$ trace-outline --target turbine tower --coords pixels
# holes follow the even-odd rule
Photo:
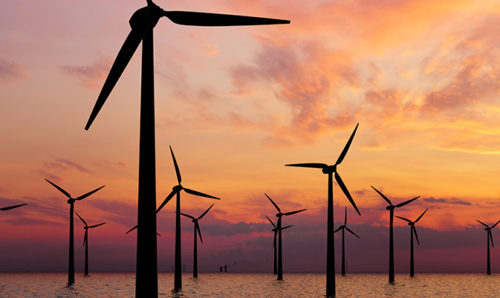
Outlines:
[[[287,20],[196,12],[178,11],[166,11],[154,4],[152,0],[147,0],[147,6],[139,9],[132,16],[129,22],[132,29],[121,48],[112,66],[85,127],[87,131],[107,99],[140,43],[142,42],[142,67],[141,90],[139,162],[138,215],[137,257],[136,274],[136,297],[158,297],[157,265],[156,218],[155,214],[156,204],[155,146],[154,80],[153,45],[153,30],[160,18],[166,17],[176,24],[196,26],[230,26],[280,24],[289,24]]]
[[[193,260],[193,278],[197,278],[198,277],[197,246],[197,235],[199,235],[201,243],[203,244],[203,241],[200,229],[198,222],[201,218],[203,218],[214,205],[213,203],[209,208],[202,213],[198,218],[196,218],[190,215],[183,213],[180,214],[191,219],[194,224],[194,239]]]
[[[389,282],[393,284],[395,279],[394,266],[394,250],[393,231],[394,209],[397,208],[401,207],[410,203],[419,198],[421,196],[418,196],[414,198],[399,204],[395,205],[393,205],[389,199],[379,191],[375,188],[371,186],[385,201],[389,203],[389,205],[385,209],[390,211],[390,219],[389,232],[390,236],[389,241]]]
[[[278,233],[279,230],[275,223],[268,217],[266,215],[266,217],[273,227],[272,232],[273,230],[273,248],[274,252],[273,265],[273,274],[276,275],[277,273],[277,244],[276,246]],[[283,230],[293,226],[294,225],[290,225],[282,228],[280,229]]]
[[[75,280],[74,277],[74,219],[73,221],[74,215],[74,202],[82,200],[96,192],[104,187],[104,185],[85,194],[76,198],[72,198],[70,194],[60,187],[54,183],[47,179],[44,179],[49,183],[65,195],[68,199],[68,203],[70,206],[70,219],[69,242],[69,250],[68,273],[68,285],[73,285]]]
[[[403,220],[407,222],[410,227],[410,276],[413,277],[414,275],[414,253],[413,236],[414,236],[416,240],[418,245],[419,245],[419,241],[415,225],[423,216],[427,211],[429,209],[427,209],[414,221],[412,221],[403,217],[397,216],[396,217]]]
[[[345,207],[345,216],[344,225],[341,226],[334,231],[334,233],[338,232],[338,231],[342,230],[342,275],[345,276],[346,274],[346,266],[345,247],[345,230],[346,230],[353,235],[358,238],[360,238],[359,236],[347,227],[347,207]]]
[[[277,280],[283,280],[283,276],[282,255],[282,230],[289,227],[290,226],[283,228],[282,225],[282,217],[291,215],[308,210],[306,209],[302,209],[290,212],[282,213],[280,209],[276,203],[266,194],[265,195],[274,206],[277,210],[279,212],[275,215],[278,219],[277,223],[278,237],[278,247],[277,276]]]
[[[83,222],[84,226],[84,231],[85,229],[84,236],[83,245],[85,248],[85,259],[84,276],[88,276],[88,230],[94,228],[98,227],[105,224],[105,222],[89,226],[88,225],[84,219],[76,212],[75,213],[80,219]]]
[[[490,255],[490,241],[491,239],[491,244],[492,248],[494,246],[493,242],[493,238],[491,230],[496,227],[499,222],[500,224],[500,220],[498,221],[493,225],[491,227],[482,222],[478,220],[476,221],[478,222],[484,226],[485,226],[485,231],[487,231],[487,275],[491,275]]]
[[[327,250],[326,289],[326,297],[333,297],[336,295],[335,290],[335,270],[334,247],[334,222],[333,189],[333,173],[335,173],[335,178],[338,184],[358,214],[361,215],[355,203],[348,190],[337,171],[337,167],[343,160],[350,146],[359,125],[358,123],[335,164],[331,165],[320,163],[311,163],[289,164],[285,165],[288,166],[314,168],[321,169],[323,173],[328,175],[328,200],[327,223]]]

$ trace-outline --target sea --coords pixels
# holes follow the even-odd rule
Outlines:
[[[500,297],[500,274],[494,274],[490,276],[483,274],[418,274],[411,279],[408,275],[398,274],[394,285],[388,283],[386,274],[349,274],[345,276],[337,275],[336,280],[337,285],[336,289],[337,297]],[[176,293],[172,293],[173,283],[173,273],[159,273],[159,296],[168,297],[323,297],[325,293],[325,274],[285,273],[283,281],[276,281],[274,274],[220,273],[200,273],[198,279],[193,279],[191,274],[183,274],[183,291]],[[75,284],[70,287],[66,286],[66,274],[60,273],[0,273],[0,297],[133,297],[135,292],[135,273],[95,273],[87,277],[77,274]]]

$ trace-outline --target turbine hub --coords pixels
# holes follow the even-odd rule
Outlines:
[[[322,169],[322,172],[325,174],[331,174],[335,172],[336,172],[336,166],[338,165],[334,164],[336,165],[329,166],[325,168]]]
[[[395,209],[395,206],[391,205],[390,205],[386,207],[386,210],[391,210]]]
[[[277,213],[276,215],[279,219],[280,216],[281,218],[283,214],[281,213]]]
[[[183,189],[183,186],[180,184],[177,185],[172,188],[173,191],[177,191],[177,192]]]
[[[163,11],[160,7],[153,3],[145,7],[141,8],[134,13],[128,22],[133,30],[137,30],[144,31],[148,29],[151,29],[155,27],[159,19],[163,15]]]
[[[68,199],[67,203],[69,204],[73,204],[75,201],[75,199],[71,199],[73,198],[69,199]]]

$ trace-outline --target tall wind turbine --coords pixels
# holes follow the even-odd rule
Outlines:
[[[88,276],[88,230],[94,228],[98,227],[105,224],[105,222],[89,226],[88,225],[84,219],[76,212],[75,213],[80,219],[83,222],[85,231],[84,236],[83,246],[85,247],[85,261],[84,276]]]
[[[193,260],[193,278],[197,278],[198,276],[198,268],[197,263],[198,265],[197,258],[197,237],[199,234],[200,240],[203,243],[202,237],[200,229],[198,222],[201,218],[203,218],[214,205],[213,203],[209,208],[202,213],[198,218],[196,218],[190,215],[183,213],[180,214],[184,216],[192,219],[192,221],[194,224],[194,239]]]
[[[413,277],[414,275],[414,254],[413,237],[414,235],[416,240],[418,245],[419,245],[419,241],[415,225],[415,223],[419,221],[427,211],[429,209],[427,209],[414,221],[398,216],[395,216],[407,222],[410,227],[410,276]]]
[[[27,203],[22,203],[24,204],[21,204],[10,206],[0,208],[0,211],[5,211],[13,209],[27,205]]]
[[[176,223],[175,246],[175,258],[174,291],[182,290],[182,274],[181,251],[181,231],[180,214],[181,216],[180,193],[183,189],[186,193],[194,195],[213,199],[220,200],[219,198],[209,195],[190,189],[186,188],[181,185],[182,178],[180,172],[175,156],[171,147],[170,149],[177,177],[178,185],[174,186],[170,194],[169,194],[158,208],[156,212],[159,212],[170,200],[176,194]]]
[[[493,225],[491,227],[482,222],[478,220],[476,221],[478,222],[484,226],[485,226],[485,231],[487,231],[487,274],[490,275],[491,275],[490,256],[490,239],[491,241],[491,246],[494,247],[492,234],[491,230],[496,227],[499,222],[500,224],[500,220],[498,221]]]
[[[273,274],[277,275],[277,245],[276,245],[278,233],[279,230],[275,223],[268,217],[266,215],[266,217],[273,227],[272,232],[273,230],[273,247],[274,251],[273,266]],[[293,226],[294,225],[288,225],[290,226],[282,227],[281,230],[282,230],[286,229]]]
[[[129,22],[132,29],[121,48],[113,64],[86,125],[85,129],[88,130],[141,42],[143,47],[142,52],[141,104],[140,119],[140,131],[138,211],[137,259],[136,272],[136,296],[145,297],[158,297],[157,267],[156,219],[155,214],[156,205],[155,148],[154,93],[153,29],[161,17],[166,17],[176,24],[196,26],[231,26],[281,24],[288,24],[289,20],[282,20],[265,18],[197,12],[177,11],[166,11],[154,4],[152,0],[147,0],[147,6],[139,9],[132,16]]]
[[[68,285],[73,285],[75,280],[74,277],[74,231],[73,227],[74,227],[73,223],[74,211],[74,203],[83,199],[91,195],[104,187],[104,185],[87,193],[76,198],[72,198],[70,194],[60,187],[54,183],[47,179],[44,179],[49,183],[65,195],[68,199],[68,203],[70,206],[70,219],[69,242],[69,251],[68,274]]]
[[[394,277],[394,252],[393,231],[394,209],[397,208],[404,206],[419,198],[421,196],[418,196],[414,198],[399,204],[395,205],[393,205],[389,199],[379,191],[375,188],[371,186],[385,201],[389,203],[389,205],[385,209],[390,211],[390,219],[389,232],[390,236],[389,243],[389,281],[390,283],[394,283],[395,278]]]
[[[327,223],[327,258],[326,281],[326,297],[335,297],[335,270],[334,247],[334,216],[333,207],[333,173],[335,173],[335,178],[338,184],[358,214],[361,215],[352,197],[337,171],[337,167],[343,160],[350,146],[359,125],[358,123],[335,164],[331,165],[320,163],[310,163],[288,164],[286,166],[313,168],[321,169],[323,173],[328,175],[328,200]]]
[[[345,230],[346,230],[353,235],[358,238],[360,238],[359,236],[347,227],[347,207],[345,207],[345,216],[344,225],[341,226],[334,231],[334,233],[338,232],[338,231],[342,230],[342,274],[343,276],[346,275],[346,267],[345,248]]]
[[[277,223],[278,237],[278,261],[277,276],[277,280],[283,280],[283,276],[282,255],[282,230],[289,227],[282,228],[282,217],[291,215],[308,210],[306,209],[302,209],[290,212],[282,213],[280,209],[276,203],[266,194],[264,195],[267,197],[277,210],[279,212],[275,215],[278,219]]]

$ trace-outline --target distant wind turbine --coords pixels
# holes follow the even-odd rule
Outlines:
[[[266,217],[271,224],[272,224],[273,228],[272,230],[274,234],[273,235],[273,240],[274,258],[274,263],[273,261],[274,267],[273,265],[274,269],[273,272],[276,276],[277,272],[277,245],[276,245],[278,233],[279,230],[275,223],[268,217],[266,215]],[[294,225],[291,225],[287,226],[280,229],[283,230],[293,226]]]
[[[84,234],[83,246],[85,247],[85,261],[84,276],[88,276],[88,230],[94,228],[98,227],[105,224],[105,222],[89,226],[88,225],[84,219],[76,212],[75,213],[80,219],[83,222],[84,226],[85,233]]]
[[[399,204],[395,205],[393,205],[389,199],[379,191],[375,188],[371,186],[385,201],[389,203],[389,207],[388,205],[385,209],[390,211],[390,220],[389,231],[390,235],[389,244],[389,282],[393,284],[395,279],[394,274],[395,276],[394,269],[394,252],[393,231],[394,209],[397,208],[401,207],[410,203],[419,198],[421,196],[418,196],[414,198]]]
[[[334,233],[338,232],[338,231],[342,230],[342,275],[346,275],[346,266],[345,247],[345,230],[346,230],[353,235],[358,238],[360,238],[359,236],[347,227],[347,207],[345,207],[345,216],[344,225],[341,226],[334,231]]]
[[[104,104],[123,72],[141,42],[143,47],[142,52],[141,108],[140,115],[139,174],[138,223],[136,281],[136,297],[158,297],[158,283],[156,229],[156,219],[155,215],[156,201],[155,148],[154,80],[153,30],[160,18],[165,17],[177,24],[195,26],[231,26],[254,25],[287,24],[291,21],[266,18],[184,11],[165,11],[150,0],[146,0],[147,6],[139,9],[132,16],[129,22],[132,29],[121,48],[112,66],[85,127],[88,130]]]
[[[478,220],[476,221],[478,222],[484,226],[485,226],[485,231],[487,231],[487,275],[491,275],[490,256],[490,241],[491,239],[491,244],[492,248],[494,246],[493,242],[493,238],[491,230],[496,227],[499,222],[500,224],[500,220],[499,220],[493,225],[491,227],[484,223]]]
[[[27,203],[23,203],[23,204],[14,205],[1,208],[0,207],[0,211],[5,211],[13,209],[27,205]]]
[[[82,200],[103,188],[104,185],[87,193],[76,198],[72,198],[70,194],[60,187],[54,183],[47,179],[44,179],[49,183],[65,195],[68,199],[68,203],[70,206],[70,220],[69,243],[69,252],[68,275],[68,285],[73,285],[75,280],[74,277],[74,230],[73,226],[74,208],[74,203],[77,201]]]
[[[158,213],[170,200],[176,194],[176,223],[175,246],[175,263],[174,286],[174,291],[182,290],[182,274],[181,251],[181,227],[180,218],[181,212],[180,197],[180,193],[183,189],[187,193],[197,196],[220,200],[219,198],[209,195],[190,189],[186,188],[181,185],[182,178],[180,172],[175,156],[171,147],[170,148],[171,154],[175,169],[178,185],[174,186],[170,194],[169,194],[158,208],[156,212]]]
[[[277,280],[283,280],[283,276],[282,255],[282,230],[289,227],[282,228],[282,216],[287,216],[295,214],[306,210],[308,209],[302,209],[294,211],[283,213],[281,211],[277,204],[266,194],[265,195],[274,206],[277,210],[278,212],[276,215],[277,219],[278,217],[277,225],[276,229],[278,230],[278,261],[277,276]]]
[[[326,281],[326,297],[335,297],[335,274],[334,239],[334,215],[333,208],[334,210],[333,201],[333,173],[335,173],[335,178],[338,184],[358,214],[361,215],[355,203],[348,190],[337,171],[337,167],[343,160],[350,146],[359,125],[358,123],[335,164],[331,165],[320,163],[311,163],[289,164],[285,165],[288,166],[314,168],[322,169],[323,174],[328,174],[328,200],[327,223],[327,258]]]
[[[201,243],[202,242],[203,243],[202,237],[200,229],[198,222],[201,218],[203,218],[214,205],[213,203],[209,208],[202,213],[198,218],[196,218],[190,215],[183,213],[180,214],[191,219],[194,224],[194,239],[193,260],[193,278],[197,278],[198,276],[198,272],[197,251],[197,235],[199,235]]]
[[[415,225],[423,216],[427,211],[429,209],[427,209],[414,221],[412,221],[403,217],[397,216],[396,217],[401,219],[407,222],[410,227],[410,276],[413,277],[414,275],[414,253],[413,236],[414,236],[416,240],[418,245],[419,245],[419,241]]]

